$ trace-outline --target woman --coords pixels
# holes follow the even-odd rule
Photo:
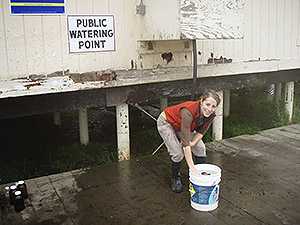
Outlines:
[[[206,150],[202,138],[210,126],[215,116],[215,111],[220,102],[220,98],[216,92],[212,90],[207,90],[198,101],[188,101],[172,106],[167,107],[160,115],[157,121],[158,130],[168,150],[168,152],[171,158],[171,169],[172,173],[171,186],[172,191],[179,193],[184,189],[180,178],[180,166],[182,160],[184,157],[190,170],[196,170],[195,164],[204,163],[206,156]],[[193,161],[192,152],[194,156],[194,163]]]

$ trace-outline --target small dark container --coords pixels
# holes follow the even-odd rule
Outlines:
[[[21,191],[23,198],[26,199],[28,198],[28,194],[27,187],[24,181],[18,181],[17,184],[17,190],[20,191]]]
[[[14,205],[15,201],[15,197],[14,194],[17,190],[17,186],[15,185],[11,185],[9,189],[9,194],[10,204],[13,205]]]
[[[3,208],[7,206],[8,204],[8,200],[5,194],[5,192],[0,191],[0,207]]]
[[[9,197],[9,192],[10,188],[11,187],[7,186],[5,188],[5,194],[8,199]]]
[[[15,197],[15,202],[14,207],[16,212],[20,212],[25,209],[25,205],[23,197],[21,191],[17,191],[14,193]]]

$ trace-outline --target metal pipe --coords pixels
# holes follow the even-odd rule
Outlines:
[[[153,155],[166,143],[164,142],[162,142],[157,148],[154,152],[153,150],[152,156]]]
[[[151,114],[144,110],[141,106],[136,103],[135,102],[134,106],[143,112],[154,120],[157,121],[157,119],[151,115]]]
[[[196,96],[196,90],[197,86],[196,88],[197,82],[197,52],[196,39],[194,39],[192,40],[193,60],[193,78],[192,93],[191,92],[192,96],[192,100],[195,100]]]
[[[143,112],[154,120],[156,121],[158,120],[154,117],[140,106],[138,103],[134,103],[136,104],[131,104],[138,109]],[[162,143],[157,147],[155,151],[153,151],[152,155],[153,155],[165,144],[164,142]]]

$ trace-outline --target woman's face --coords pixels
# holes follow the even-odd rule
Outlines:
[[[214,113],[217,107],[217,103],[215,99],[211,97],[209,97],[205,99],[201,102],[201,111],[202,115],[206,116],[204,117],[208,117],[213,113]]]

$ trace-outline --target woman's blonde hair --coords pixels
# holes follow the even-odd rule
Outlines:
[[[216,100],[217,104],[217,106],[219,105],[221,101],[220,97],[217,93],[217,92],[211,89],[207,90],[205,90],[201,96],[200,99],[200,101],[204,101],[206,98],[211,97]]]

